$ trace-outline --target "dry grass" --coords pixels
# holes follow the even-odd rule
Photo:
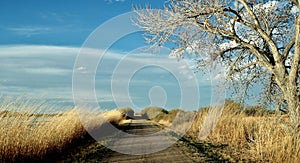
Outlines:
[[[237,160],[247,160],[263,162],[300,162],[300,132],[293,132],[288,128],[289,122],[287,115],[263,114],[259,113],[260,116],[254,115],[250,116],[243,111],[240,111],[238,103],[228,103],[225,107],[217,125],[207,139],[208,140],[215,143],[227,144],[234,147],[240,151],[235,156]],[[189,132],[193,137],[197,137],[206,115],[208,108],[198,112],[195,122]]]
[[[86,136],[86,131],[82,124],[81,120],[78,116],[77,111],[73,109],[59,114],[45,114],[42,112],[46,109],[48,110],[54,108],[44,103],[30,100],[25,100],[22,98],[11,100],[4,99],[0,105],[0,155],[0,162],[7,161],[18,161],[26,159],[33,159],[38,160],[43,159],[48,155],[62,152],[65,148]],[[117,124],[123,119],[124,115],[117,111],[111,111],[104,114],[104,116],[111,122]],[[90,118],[90,122],[99,122],[89,124],[99,127],[106,121],[95,121],[96,116]]]
[[[134,116],[134,110],[132,108],[128,107],[123,107],[125,108],[121,108],[117,109],[118,111],[122,113],[127,115],[127,118],[133,118]]]
[[[160,107],[150,106],[145,108],[141,111],[142,116],[146,119],[152,119],[156,117],[160,114],[163,113],[161,114],[166,113],[167,113],[169,112],[164,109]]]
[[[234,162],[244,160],[244,161],[263,162],[300,162],[300,131],[290,127],[289,119],[287,115],[283,115],[265,110],[261,110],[261,108],[255,107],[260,110],[255,111],[252,107],[251,110],[241,111],[239,104],[232,102],[228,102],[226,105],[218,122],[212,133],[205,140],[215,144],[224,144],[229,145],[228,151],[222,151],[224,157]],[[192,137],[197,138],[202,125],[208,113],[209,107],[205,108],[202,108],[198,113],[192,125],[187,134]],[[155,121],[163,121],[165,120],[170,121],[166,115],[154,118]]]
[[[73,110],[60,115],[49,117],[40,117],[40,120],[45,119],[47,122],[36,122],[36,116],[25,116],[20,114],[20,116],[8,117],[0,117],[0,125],[1,123],[0,132],[1,132],[0,139],[0,153],[1,160],[9,160],[28,159],[32,158],[41,159],[47,154],[57,151],[60,151],[70,143],[84,135],[85,131],[81,125],[76,113],[74,110]]]
[[[296,133],[290,132],[286,127],[288,123],[280,122],[274,118],[267,120],[268,119],[261,120],[260,124],[256,124],[256,131],[252,135],[252,140],[249,144],[250,149],[250,153],[258,158],[262,161],[267,162],[265,161],[278,162],[300,162],[300,135],[299,131]]]
[[[166,126],[172,125],[171,124],[179,112],[183,110],[177,109],[175,109],[170,111],[162,110],[164,111],[159,111],[155,117],[152,117],[151,121],[152,120],[159,123],[161,122],[166,124]]]

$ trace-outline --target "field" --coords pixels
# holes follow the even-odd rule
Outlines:
[[[75,146],[80,142],[88,137],[87,133],[82,124],[76,110],[70,107],[68,111],[57,113],[47,113],[49,114],[42,113],[46,110],[50,112],[53,107],[41,102],[30,100],[26,100],[22,97],[14,100],[2,99],[0,111],[0,161],[16,161],[49,159],[52,155],[59,155],[69,148]],[[110,111],[103,113],[110,123],[116,124],[120,123],[124,118],[124,114],[119,111]],[[98,127],[98,128],[107,123],[106,121],[97,119],[98,115],[94,114],[90,116],[90,122],[86,122],[85,124],[92,128]]]
[[[253,108],[241,111],[240,104],[230,101],[232,102],[227,102],[220,118],[216,126],[211,134],[204,141],[210,143],[215,146],[223,146],[227,147],[223,149],[219,148],[215,152],[225,158],[233,162],[237,162],[241,160],[255,162],[300,162],[300,130],[292,127],[289,120],[289,116],[279,112],[267,110],[259,107],[251,107]],[[195,120],[186,136],[196,140],[196,142],[202,142],[202,140],[197,140],[201,127],[210,108],[206,107],[199,110],[196,116]],[[174,117],[174,111],[170,111],[168,114],[164,113],[160,113],[157,117],[153,118],[153,120],[164,125],[168,126]]]
[[[125,120],[133,117],[133,110],[129,108],[124,108],[100,113],[88,114],[90,120],[84,122],[83,128],[83,122],[79,117],[77,111],[73,108],[64,108],[65,112],[47,113],[43,112],[54,108],[46,103],[19,98],[14,100],[2,99],[0,114],[0,162],[9,161],[44,160],[56,156],[61,157],[62,154],[71,149],[77,149],[71,156],[66,156],[63,160],[79,160],[84,161],[85,155],[92,155],[88,157],[100,156],[101,152],[106,150],[102,145],[96,144],[87,147],[83,147],[88,142],[87,138],[91,139],[86,130],[98,129],[105,125],[107,122],[99,118],[100,115],[105,117],[109,122],[117,126],[125,122],[130,123],[132,120]],[[300,134],[299,129],[292,128],[290,123],[288,114],[284,114],[275,111],[271,111],[258,107],[252,107],[242,111],[240,104],[230,101],[226,103],[221,117],[213,131],[205,140],[198,140],[199,132],[208,112],[211,107],[201,108],[197,113],[191,127],[186,134],[184,139],[189,139],[198,150],[202,150],[203,146],[199,147],[194,144],[206,144],[205,149],[210,151],[211,155],[217,155],[231,162],[245,161],[258,162],[300,162]],[[177,114],[184,111],[177,109],[168,111],[161,108],[149,107],[142,111],[146,116],[150,120],[165,126],[170,126]],[[179,128],[185,124],[178,124]],[[184,119],[188,117],[180,117]],[[208,154],[204,151],[201,152]]]

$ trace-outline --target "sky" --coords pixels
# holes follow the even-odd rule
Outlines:
[[[72,90],[73,69],[83,71],[87,69],[85,66],[75,67],[76,59],[86,41],[89,37],[99,26],[121,14],[132,11],[134,6],[141,6],[150,5],[154,8],[162,8],[165,1],[149,0],[78,0],[74,1],[68,0],[51,0],[46,1],[32,0],[23,1],[19,0],[4,1],[0,1],[0,94],[3,96],[16,96],[25,95],[31,97],[36,97],[43,98],[61,105],[74,105]],[[112,82],[116,80],[120,81],[125,80],[126,75],[131,74],[130,65],[140,65],[140,63],[146,64],[151,61],[156,64],[178,64],[177,59],[170,59],[168,55],[169,51],[162,51],[160,55],[156,57],[149,54],[143,54],[145,51],[138,49],[146,45],[140,31],[119,39],[105,51],[105,49],[98,49],[106,55],[97,66],[95,75],[94,73],[96,98],[101,108],[109,109],[130,105],[135,109],[140,110],[144,107],[150,105],[157,105],[169,109],[182,107],[181,103],[183,95],[181,88],[191,87],[187,84],[178,83],[179,74],[189,74],[185,71],[191,70],[193,66],[192,62],[182,63],[181,70],[178,69],[178,74],[171,73],[162,67],[152,66],[148,66],[135,70],[129,81],[126,81],[127,85],[121,85],[122,82]],[[210,105],[211,99],[211,82],[208,77],[202,74],[195,74],[193,80],[197,80],[197,86],[194,90],[199,91],[200,96],[186,96],[199,101],[199,106],[205,106]],[[124,57],[130,53],[127,66],[118,69],[121,73],[116,73],[115,69],[118,67],[121,60],[127,61]],[[108,29],[107,34],[113,34],[123,29],[121,21],[120,24]],[[128,89],[122,92],[118,91],[123,90],[123,86]],[[115,87],[120,89],[114,89],[111,84],[114,83]],[[123,96],[131,97],[128,105],[128,98]],[[185,79],[190,79],[191,74]],[[198,110],[198,108],[192,108],[192,110]],[[88,61],[94,63],[93,59]],[[86,88],[83,86],[81,92]],[[142,55],[137,57],[136,54]]]
[[[0,31],[1,37],[0,44],[23,44],[46,45],[71,46],[81,46],[84,41],[94,29],[104,22],[117,15],[131,11],[133,6],[151,4],[151,6],[159,8],[163,6],[163,1],[147,0],[134,1],[130,0],[88,0],[90,1],[78,0],[74,1],[68,0],[61,1],[57,0],[46,1],[30,0],[26,1],[16,0],[10,1],[0,1],[0,21],[1,19]]]

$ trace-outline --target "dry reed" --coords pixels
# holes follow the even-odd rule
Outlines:
[[[300,133],[288,127],[289,125],[289,120],[287,115],[275,114],[266,114],[252,115],[250,116],[240,109],[239,104],[232,102],[225,106],[222,115],[213,131],[206,140],[216,143],[227,144],[243,151],[244,155],[238,155],[239,159],[243,159],[261,162],[300,162]],[[197,116],[188,134],[194,137],[197,137],[207,114],[209,107],[199,111]]]
[[[43,102],[31,100],[26,100],[22,97],[16,99],[2,98],[0,106],[0,162],[7,161],[12,161],[35,160],[45,159],[47,155],[55,153],[61,153],[65,148],[86,136],[86,131],[81,122],[76,110],[69,108],[69,111],[58,113],[44,113],[45,111],[54,110],[54,108]],[[117,123],[121,121],[123,117],[121,113],[109,112],[104,115],[109,121]],[[103,123],[93,124],[94,125],[100,126],[106,121],[100,121]]]

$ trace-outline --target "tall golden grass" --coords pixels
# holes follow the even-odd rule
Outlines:
[[[55,153],[61,153],[67,147],[78,140],[83,138],[87,133],[81,122],[76,110],[69,108],[69,110],[61,113],[49,114],[44,114],[45,108],[48,111],[55,108],[44,103],[30,100],[24,100],[24,98],[20,98],[12,100],[3,99],[0,105],[0,162],[7,161],[18,161],[26,159],[33,160],[39,160],[44,159],[47,155]],[[122,113],[116,111],[106,112],[104,116],[111,122],[117,123],[121,121],[124,117]],[[98,124],[92,123],[90,124],[98,127],[105,123],[104,120],[97,123]],[[97,122],[92,120],[91,120],[91,122]]]
[[[231,147],[231,151],[224,153],[225,158],[229,155],[229,160],[233,161],[246,160],[256,162],[300,162],[300,130],[291,127],[288,115],[273,111],[271,111],[258,107],[253,107],[250,109],[245,110],[241,109],[241,105],[235,102],[230,101],[226,103],[221,116],[211,134],[204,140],[216,144],[225,144]],[[201,128],[209,111],[210,107],[199,109],[190,129],[187,133],[187,135],[197,139]],[[170,119],[174,118],[175,116],[171,114],[160,114],[152,120],[158,122],[163,121],[167,121],[164,125],[169,126],[172,121]]]
[[[300,162],[300,134],[299,130],[289,128],[289,120],[288,115],[282,115],[279,113],[268,114],[265,109],[266,114],[262,114],[259,110],[257,115],[255,114],[249,116],[246,111],[241,111],[239,104],[230,101],[224,108],[222,115],[213,131],[207,139],[212,142],[224,144],[227,144],[243,151],[243,155],[237,154],[240,160],[245,159],[260,162]],[[209,108],[200,110],[188,134],[194,137],[198,136],[201,127],[207,114]]]

